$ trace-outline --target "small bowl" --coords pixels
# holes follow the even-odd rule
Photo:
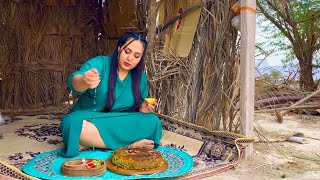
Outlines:
[[[75,160],[71,160],[66,162],[62,164],[61,169],[61,173],[66,176],[99,176],[103,175],[106,171],[106,165],[105,161],[97,159],[77,159]]]

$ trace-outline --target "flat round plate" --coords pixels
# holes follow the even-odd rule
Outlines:
[[[130,170],[124,169],[120,167],[118,167],[114,165],[113,164],[110,157],[106,161],[107,170],[111,171],[118,174],[127,175],[144,175],[156,173],[165,171],[168,167],[168,163],[165,161],[164,165],[159,167],[148,170]]]

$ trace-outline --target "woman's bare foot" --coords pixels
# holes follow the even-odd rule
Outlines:
[[[146,139],[142,139],[142,140],[137,141],[130,145],[131,146],[138,146],[147,147],[153,149],[154,147],[154,142],[151,140]]]
[[[81,151],[86,150],[91,148],[92,147],[85,146],[80,144],[79,147],[79,151]]]

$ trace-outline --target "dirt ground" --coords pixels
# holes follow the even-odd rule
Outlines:
[[[254,134],[259,141],[254,143],[254,153],[249,158],[242,161],[235,168],[206,179],[233,180],[260,180],[281,179],[304,180],[320,180],[320,116],[299,115],[293,114],[285,116],[283,123],[278,123],[275,116],[270,114],[255,114],[255,120],[254,127],[259,130],[262,134],[256,133]],[[288,141],[286,140],[296,134],[297,133],[303,133],[302,144]],[[262,142],[268,140],[268,143]]]

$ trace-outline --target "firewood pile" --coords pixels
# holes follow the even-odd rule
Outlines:
[[[266,78],[256,79],[256,93],[255,98],[256,96],[255,107],[255,113],[268,113],[272,112],[276,113],[279,121],[282,122],[282,116],[288,112],[303,113],[309,114],[311,115],[315,115],[319,114],[318,109],[320,109],[320,102],[319,104],[320,96],[320,90],[312,92],[302,92],[299,88],[297,81],[286,80],[275,83]]]

